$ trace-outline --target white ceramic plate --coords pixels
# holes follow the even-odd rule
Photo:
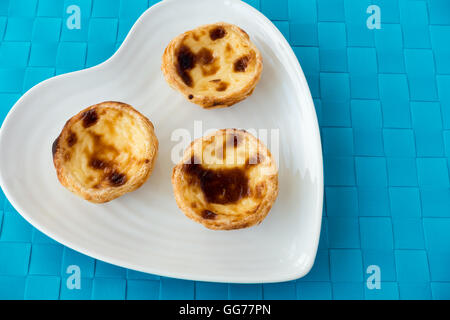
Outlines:
[[[65,245],[90,256],[124,267],[159,275],[196,280],[245,283],[286,281],[304,276],[313,264],[318,244],[321,222],[323,195],[323,173],[320,138],[315,111],[307,83],[295,55],[282,35],[266,17],[240,0],[164,0],[142,15],[117,53],[106,62],[93,68],[52,78],[34,87],[19,100],[7,116],[0,134],[0,183],[6,195],[18,212],[39,230]],[[203,131],[212,128],[279,129],[279,196],[269,215],[259,226],[235,231],[211,231],[185,217],[177,206],[172,193],[171,180],[172,167],[171,150],[180,141],[171,141],[171,135],[175,129],[184,128],[193,133],[194,121],[203,121]],[[134,106],[154,123],[160,143],[160,152],[153,174],[143,187],[107,204],[97,205],[86,202],[63,188],[57,180],[51,157],[51,146],[66,121],[85,107],[107,100],[123,101]],[[252,96],[231,108],[215,110],[204,110],[190,103],[167,85],[160,70],[161,56],[166,45],[176,35],[200,25],[220,21],[234,23],[246,30],[263,55],[264,69],[261,80]]]

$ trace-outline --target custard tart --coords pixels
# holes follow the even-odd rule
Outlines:
[[[181,161],[173,168],[172,183],[176,202],[187,217],[202,224],[207,228],[219,230],[229,230],[249,227],[260,223],[266,217],[278,195],[278,170],[275,162],[270,152],[264,144],[251,134],[243,130],[231,129],[224,129],[193,141],[185,151]]]
[[[108,202],[140,187],[148,178],[152,171],[158,151],[158,142],[153,125],[146,117],[129,105],[121,102],[105,102],[86,108],[67,121],[62,131],[53,144],[52,148],[53,160],[59,182],[70,191],[91,202],[98,203]]]
[[[162,70],[165,77],[170,86],[179,91],[190,101],[206,109],[228,107],[246,98],[251,95],[260,78],[263,67],[262,58],[260,52],[250,40],[249,35],[239,27],[228,23],[221,22],[202,26],[182,34],[173,39],[165,49],[162,59]]]

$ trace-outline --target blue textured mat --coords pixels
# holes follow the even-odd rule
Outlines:
[[[450,184],[449,180],[450,150],[450,0],[250,0],[250,4],[259,9],[274,22],[290,42],[306,74],[316,106],[322,133],[325,175],[325,207],[320,245],[314,268],[305,278],[285,283],[245,285],[196,282],[164,278],[124,269],[84,256],[53,241],[25,222],[0,191],[0,299],[311,299],[450,299]],[[85,68],[102,62],[114,53],[139,15],[156,1],[139,0],[0,0],[0,122],[22,94],[35,84],[55,75]],[[66,9],[71,5],[79,6],[82,13],[81,30],[68,30]],[[81,289],[71,289],[66,285],[70,275],[65,272],[70,265],[78,265],[82,271]],[[381,29],[369,29],[366,22],[373,12],[367,8],[375,4],[381,12]],[[375,265],[381,272],[380,289],[367,285]]]

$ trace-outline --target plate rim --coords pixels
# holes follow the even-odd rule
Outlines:
[[[317,116],[309,86],[300,64],[287,40],[274,24],[261,12],[242,0],[208,0],[210,1],[234,3],[245,7],[253,15],[258,15],[270,29],[275,33],[285,49],[289,60],[289,64],[295,66],[294,74],[304,90],[308,106],[311,110],[313,131],[315,140],[314,144],[317,148],[317,158],[320,164],[317,168],[317,202],[314,206],[317,208],[318,222],[314,233],[315,237],[311,240],[314,251],[305,267],[297,272],[273,275],[269,275],[259,281],[243,278],[237,275],[232,278],[205,275],[199,276],[179,272],[166,271],[152,267],[148,268],[137,265],[109,256],[105,256],[100,252],[94,252],[88,248],[80,248],[76,243],[66,240],[55,234],[45,226],[36,221],[22,207],[19,200],[10,193],[0,170],[0,186],[7,199],[22,217],[36,229],[63,245],[73,250],[93,258],[125,268],[141,272],[179,279],[225,283],[271,283],[289,281],[298,279],[308,274],[314,263],[317,254],[322,222],[324,187],[323,162],[322,147]],[[184,0],[162,0],[144,11],[133,25],[121,45],[109,59],[95,66],[76,71],[55,76],[37,84],[23,94],[9,111],[0,128],[0,148],[3,144],[4,136],[4,128],[9,125],[10,120],[17,110],[17,106],[35,90],[52,82],[72,75],[106,67],[121,55],[128,45],[136,31],[148,15],[152,14],[154,10],[167,4]]]

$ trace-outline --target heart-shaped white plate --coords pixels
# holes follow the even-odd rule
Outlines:
[[[295,55],[282,35],[266,17],[240,0],[163,0],[142,15],[117,53],[107,61],[96,67],[55,77],[35,86],[20,99],[7,116],[0,134],[0,184],[13,206],[36,228],[65,245],[90,256],[124,267],[165,276],[195,280],[248,283],[285,281],[301,277],[309,271],[314,261],[320,232],[323,196],[323,173],[320,136],[314,107],[307,83]],[[188,130],[193,136],[194,121],[202,121],[203,130],[221,128],[267,129],[269,134],[266,142],[271,149],[278,148],[279,179],[280,189],[278,198],[267,218],[259,226],[235,231],[212,231],[186,218],[176,205],[171,186],[172,161],[171,150],[180,142],[170,139],[177,128]],[[109,203],[98,205],[82,200],[65,189],[57,180],[51,154],[51,146],[67,119],[86,107],[107,100],[123,101],[132,105],[154,122],[161,149],[153,174],[141,188]],[[176,35],[200,25],[219,21],[234,23],[247,31],[264,58],[264,69],[261,80],[251,97],[230,108],[207,111],[190,103],[167,85],[160,70],[161,56],[166,45]]]

